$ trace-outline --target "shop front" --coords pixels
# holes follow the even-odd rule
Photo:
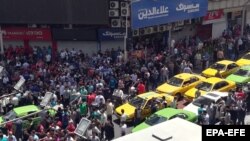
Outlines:
[[[124,37],[126,33],[125,28],[103,28],[98,30],[98,38],[100,45],[101,52],[102,51],[111,50],[112,48],[116,50],[120,48],[122,51],[124,48]]]
[[[78,51],[80,50],[84,52],[83,53],[91,55],[99,50],[99,46],[96,33],[96,29],[94,28],[86,28],[70,29],[54,28],[56,29],[52,29],[52,34],[54,42],[55,41],[58,48],[58,51],[68,49],[68,50],[72,50],[73,48]]]
[[[42,47],[54,47],[53,44],[51,33],[50,29],[46,28],[24,28],[14,27],[10,27],[8,28],[4,28],[2,29],[3,33],[3,44],[5,48],[12,47],[14,48],[19,47],[25,47],[23,48],[28,49],[31,47],[37,47],[35,46]]]
[[[209,27],[209,25],[211,25],[210,28],[211,26],[210,38],[212,38],[212,39],[220,37],[225,29],[227,28],[227,24],[226,15],[224,14],[224,10],[222,9],[218,9],[220,10],[208,11],[207,13],[203,18],[203,23],[204,27]]]

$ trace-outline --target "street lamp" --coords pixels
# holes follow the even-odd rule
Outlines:
[[[246,10],[248,5],[250,1],[250,0],[248,0],[244,3],[242,11],[242,19],[241,32],[241,36],[243,36],[243,35],[245,24]]]

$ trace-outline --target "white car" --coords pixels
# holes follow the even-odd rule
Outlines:
[[[201,105],[204,105],[204,109],[205,108],[213,102],[217,103],[220,98],[224,98],[228,96],[228,92],[219,92],[215,91],[217,92],[208,92],[208,93],[204,95],[199,97],[185,107],[184,106],[184,110],[190,111],[196,114],[197,116],[198,114],[198,110]]]

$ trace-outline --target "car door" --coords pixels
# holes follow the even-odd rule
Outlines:
[[[228,91],[228,89],[229,83],[225,81],[220,81],[222,82],[218,82],[215,86],[217,91],[224,92]]]
[[[200,79],[194,76],[192,78],[191,76],[188,80],[184,81],[183,86],[183,87],[181,90],[182,95],[184,93],[188,90],[192,88],[198,83],[199,80]]]
[[[142,117],[143,119],[147,117],[151,114],[151,106],[152,100],[148,100],[142,110]]]
[[[223,73],[222,74],[223,79],[224,78],[233,73],[237,70],[239,66],[237,64],[233,63],[231,65],[230,63],[227,67],[226,71]]]

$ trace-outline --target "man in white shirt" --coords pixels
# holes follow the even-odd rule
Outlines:
[[[166,82],[168,80],[169,72],[168,68],[165,66],[161,69],[161,80],[162,82]]]
[[[49,64],[51,61],[51,55],[49,53],[45,56],[46,62],[47,63]]]
[[[209,113],[208,115],[207,111],[203,111],[204,115],[203,116],[203,125],[209,125]]]
[[[100,91],[97,96],[95,98],[95,102],[98,106],[98,107],[103,104],[105,104],[105,100],[103,95],[101,95]]]
[[[127,118],[127,116],[124,110],[125,109],[121,109],[121,114],[122,112],[120,119],[120,123],[126,122]]]
[[[107,117],[111,118],[112,120],[113,109],[114,111],[114,106],[110,99],[108,99],[107,102],[106,107],[106,111]]]

